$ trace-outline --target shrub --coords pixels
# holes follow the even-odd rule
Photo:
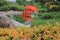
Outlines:
[[[49,19],[60,18],[59,14],[60,16],[60,13],[58,12],[45,12],[47,13],[42,13],[40,16],[41,19]]]
[[[23,27],[17,27],[16,29],[12,28],[0,28],[0,39],[3,40],[60,40],[60,26],[58,22],[53,26],[50,26],[52,25],[48,23],[47,25],[43,26],[39,25],[38,27],[34,26],[33,28]]]
[[[0,6],[7,5],[9,3],[5,0],[0,0]]]
[[[26,0],[16,0],[16,2],[20,5],[24,5],[24,4]]]
[[[12,3],[5,0],[0,0],[0,11],[4,11],[13,10],[18,11],[26,9],[23,7],[25,6],[20,6],[20,5],[16,3]]]
[[[41,13],[41,18],[44,19],[53,19],[54,17],[54,15],[49,13],[43,13],[42,15]]]
[[[9,10],[13,10],[17,11],[24,10],[26,8],[23,6],[18,5],[20,4],[10,4],[9,6]]]
[[[8,7],[6,5],[10,4],[5,0],[0,0],[0,11],[5,10],[3,11],[8,10]]]
[[[14,18],[13,19],[19,22],[24,23],[25,21],[20,15],[16,15],[12,17]]]
[[[32,26],[37,25],[35,26],[41,25],[45,26],[43,25],[47,24],[47,21],[51,21],[49,22],[53,25],[55,25],[56,22],[59,22],[60,23],[59,19],[60,21],[60,15],[59,17],[60,13],[60,12],[47,12],[45,13],[45,12],[41,14],[42,13],[40,13],[37,18],[36,16],[35,19],[32,23]],[[53,16],[49,18],[48,16]],[[45,16],[48,15],[47,17]],[[42,17],[42,15],[43,15],[43,16]]]
[[[43,26],[47,24],[47,20],[37,19],[38,20],[34,20],[32,23],[32,26],[36,25],[36,26],[40,25],[44,25]]]
[[[58,18],[60,18],[60,12],[57,12],[55,15],[56,20]]]
[[[4,5],[0,7],[0,11],[6,11],[11,10],[18,11],[26,9],[23,7],[25,6],[19,6],[21,5],[14,3],[16,4],[11,4],[9,3],[8,5]]]
[[[3,5],[5,6],[0,7],[0,11],[8,11],[9,9],[8,5]]]

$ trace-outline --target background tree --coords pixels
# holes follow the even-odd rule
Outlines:
[[[25,5],[24,4],[26,0],[16,0],[17,3],[21,5]]]

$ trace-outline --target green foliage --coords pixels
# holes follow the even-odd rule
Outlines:
[[[57,12],[55,15],[55,19],[60,18],[60,12]]]
[[[25,5],[24,4],[26,0],[16,0],[17,3],[21,5]]]
[[[19,4],[10,4],[9,7],[10,10],[21,11],[19,10],[24,10],[25,9],[24,6],[20,6]]]
[[[6,11],[7,10],[8,12],[9,8],[7,5],[3,5],[5,6],[0,7],[0,11]]]
[[[24,23],[25,21],[20,15],[16,15],[12,17],[14,18],[13,19],[19,22]]]
[[[32,5],[35,5],[36,4],[35,0],[31,0]]]
[[[47,24],[48,20],[50,23],[50,25],[51,23],[53,27],[57,21],[58,22],[60,23],[60,18],[58,19],[51,19],[47,20],[43,19],[45,20],[41,19],[37,19],[33,21],[32,26],[34,26],[43,25],[43,26]]]
[[[47,24],[47,20],[48,21],[53,25],[55,25],[56,22],[59,22],[60,24],[60,15],[59,17],[60,13],[60,12],[48,12],[40,14],[40,16],[36,18],[35,19],[32,24],[32,26],[36,25],[36,26],[40,25],[44,25],[43,26]]]
[[[0,0],[0,7],[4,5],[7,5],[9,3],[5,0]]]
[[[47,20],[37,19],[32,22],[32,26],[44,25],[47,24]]]
[[[11,10],[18,11],[26,9],[23,7],[25,6],[20,6],[19,4],[6,1],[7,0],[0,0],[0,11],[7,11]]]
[[[11,10],[18,11],[26,9],[23,7],[25,6],[19,6],[21,5],[14,3],[16,4],[12,4],[4,5],[0,7],[0,11],[6,11]]]
[[[59,14],[60,16],[60,12],[45,12],[47,13],[42,13],[40,16],[41,19],[49,19],[60,18]]]
[[[0,11],[4,10],[2,11],[9,10],[7,6],[5,6],[9,4],[8,3],[6,0],[0,0]]]
[[[54,15],[49,13],[43,13],[43,15],[42,13],[40,17],[43,19],[53,19],[54,17]]]

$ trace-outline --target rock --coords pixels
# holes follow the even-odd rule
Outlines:
[[[2,12],[0,12],[0,26],[5,27],[9,26],[10,20],[9,22],[10,19]]]
[[[12,19],[7,16],[8,13],[4,12],[0,12],[0,26],[3,27],[9,27],[11,25],[14,27],[28,27],[28,26],[18,22]],[[9,15],[11,15],[20,14],[16,12],[14,14],[14,12],[10,12],[11,14]]]
[[[24,13],[20,11],[7,11],[9,12],[5,13],[5,15],[20,15]]]

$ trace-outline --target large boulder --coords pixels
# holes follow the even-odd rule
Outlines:
[[[6,12],[0,12],[0,27],[10,27],[10,25],[12,25],[12,27],[28,27],[25,25],[21,23],[20,23],[12,19],[6,15],[9,14],[9,15],[13,15],[13,14],[15,15],[15,14],[17,15],[18,14],[20,14],[14,11],[14,12],[11,11],[11,12],[9,12],[9,13],[7,12],[7,13]],[[11,14],[10,13],[11,13]],[[17,13],[17,14],[16,14]]]

